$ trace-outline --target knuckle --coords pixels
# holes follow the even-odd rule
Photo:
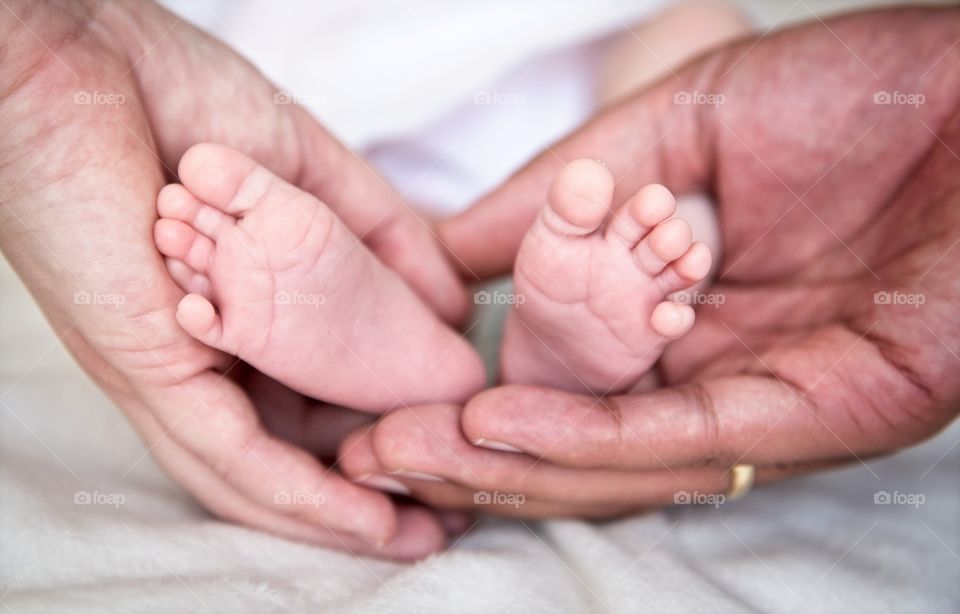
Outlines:
[[[373,451],[380,466],[389,472],[405,469],[413,460],[417,458],[423,446],[419,433],[419,429],[409,423],[406,412],[398,411],[383,417],[372,432]]]
[[[557,448],[567,448],[571,463],[585,468],[604,466],[621,463],[630,464],[634,452],[624,436],[624,427],[621,407],[617,397],[600,397],[585,407],[582,403],[571,403],[564,409],[563,418],[566,426],[561,435],[562,441],[558,443]]]
[[[724,466],[734,459],[734,455],[724,448],[720,413],[717,408],[711,393],[702,382],[695,382],[683,389],[689,402],[685,404],[693,414],[691,422],[694,435],[691,444],[701,452],[700,464],[708,466]]]
[[[245,420],[237,420],[234,415],[228,432],[223,439],[208,455],[212,469],[224,480],[229,483],[235,485],[241,482],[243,469],[249,461],[259,462],[256,457],[256,450],[260,442],[261,434],[255,424]]]

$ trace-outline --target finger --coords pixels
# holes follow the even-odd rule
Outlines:
[[[690,192],[706,183],[706,151],[701,146],[697,116],[699,112],[693,105],[675,105],[672,94],[685,87],[695,69],[691,69],[679,75],[679,81],[665,82],[602,114],[560,142],[549,147],[501,186],[482,198],[465,212],[439,225],[440,237],[463,274],[487,277],[508,272],[511,268],[522,238],[545,201],[549,185],[566,163],[579,158],[602,160],[616,179],[614,206],[621,204],[645,184],[661,182],[676,193]]]
[[[387,431],[376,435],[371,430],[361,430],[349,435],[341,456],[341,465],[348,476],[358,479],[377,487],[386,479],[390,491],[407,494],[438,508],[470,510],[474,512],[521,518],[604,518],[677,503],[724,504],[732,479],[730,473],[713,467],[654,471],[619,472],[589,469],[581,470],[558,467],[520,454],[479,449],[471,452],[455,429],[446,429],[443,425],[450,422],[449,407],[429,407],[396,411],[396,417],[407,415],[405,419],[379,422],[376,428]],[[840,466],[855,461],[847,458],[809,463],[798,463],[756,468],[756,485]],[[400,473],[389,473],[396,464],[412,468]],[[392,442],[405,441],[398,455]],[[390,448],[375,445],[377,441],[386,442]],[[399,463],[389,459],[402,455]],[[409,419],[414,411],[418,414],[415,420]]]
[[[612,504],[585,505],[559,501],[555,502],[541,501],[524,494],[501,490],[476,489],[446,482],[432,482],[403,478],[404,483],[408,483],[413,497],[424,504],[436,509],[445,511],[477,514],[516,519],[605,519],[639,511],[647,508],[632,505]]]
[[[679,484],[671,484],[671,478],[659,478],[665,488],[651,493],[637,493],[632,502],[609,503],[605,501],[597,504],[565,502],[561,500],[545,502],[528,495],[503,489],[476,489],[445,482],[432,482],[407,478],[399,478],[411,490],[412,496],[425,504],[442,509],[456,509],[511,518],[544,518],[605,519],[657,509],[678,504],[691,504],[717,506],[733,501],[727,494],[730,482],[729,471],[725,478],[726,487],[710,487],[703,489],[698,484],[714,484],[720,481],[705,477],[698,480]],[[838,468],[856,461],[848,458],[816,463],[805,463],[789,468],[763,467],[756,470],[755,487],[789,478]],[[573,481],[558,482],[555,488],[572,490],[585,481],[596,479],[591,470],[579,470],[580,475]],[[668,474],[665,470],[661,472],[645,472]],[[618,486],[610,484],[611,491]]]
[[[361,429],[347,439],[339,464],[348,476],[362,484],[392,492],[411,496],[439,510],[455,510],[514,518],[605,518],[632,510],[634,506],[588,505],[578,505],[563,501],[555,502],[538,501],[522,493],[506,491],[502,488],[488,491],[446,481],[406,475],[387,475],[387,470],[381,466],[374,452],[371,431]]]
[[[564,506],[617,508],[638,505],[664,505],[672,502],[672,494],[684,487],[703,492],[723,492],[728,480],[721,469],[679,469],[675,471],[615,471],[600,469],[582,470],[558,466],[524,454],[493,451],[474,446],[465,439],[460,429],[460,408],[450,405],[433,405],[398,410],[380,420],[369,433],[359,431],[359,438],[351,441],[341,454],[341,465],[348,476],[375,472],[400,482],[416,496],[425,491],[433,493],[433,502],[441,493],[458,494],[450,503],[463,503],[465,495],[458,490],[438,489],[441,484],[458,486],[466,493],[498,492],[504,495],[500,505],[510,506],[511,495],[521,495],[531,502]]]
[[[322,466],[314,457],[305,451],[267,434],[258,422],[256,414],[248,399],[235,383],[212,371],[204,371],[174,386],[158,390],[150,399],[150,408],[169,437],[207,466],[223,481],[257,504],[289,517],[335,531],[353,533],[375,544],[387,542],[396,531],[396,515],[390,501],[382,494],[358,487]]]
[[[439,511],[437,515],[448,537],[458,539],[463,536],[475,527],[478,522],[477,518],[472,514],[468,512],[454,511],[447,510]]]
[[[607,518],[675,504],[724,505],[730,500],[726,494],[733,482],[729,472],[706,468],[633,472],[636,480],[625,493],[623,480],[605,480],[615,472],[553,468],[545,461],[535,465],[521,486],[509,482],[468,485],[456,483],[457,476],[447,470],[451,463],[431,464],[430,458],[443,446],[431,446],[429,450],[422,450],[418,459],[411,455],[403,461],[409,466],[434,470],[437,475],[449,477],[450,481],[394,474],[390,478],[403,486],[406,492],[427,504],[442,509],[457,509],[514,518]],[[374,452],[373,435],[369,431],[356,434],[359,440],[342,459],[347,475],[373,475],[386,472]],[[757,468],[755,484],[760,485],[841,466],[856,461],[848,458],[826,461]],[[490,480],[484,473],[495,465],[489,462],[489,455],[520,456],[509,452],[485,451],[487,458],[462,455],[460,459],[473,464],[471,472]],[[592,497],[581,496],[584,484],[597,484]],[[550,500],[539,499],[537,494],[550,489],[555,493]],[[397,435],[405,434],[395,429]]]
[[[464,409],[461,426],[467,438],[485,445],[509,446],[560,465],[579,468],[658,469],[710,465],[726,469],[737,463],[768,465],[839,458],[873,453],[890,445],[890,437],[874,437],[846,415],[817,409],[814,400],[771,376],[738,376],[711,380],[672,389],[662,389],[646,394],[599,399],[539,388],[507,387],[490,390],[474,398]]]
[[[221,518],[279,536],[360,554],[400,560],[417,560],[444,549],[445,542],[439,517],[421,508],[406,506],[398,507],[395,535],[383,545],[376,545],[350,534],[333,530],[321,523],[305,521],[254,502],[222,479],[208,466],[173,440],[147,410],[142,408],[131,415],[134,425],[151,448],[151,454],[170,476],[190,492],[206,508]]]

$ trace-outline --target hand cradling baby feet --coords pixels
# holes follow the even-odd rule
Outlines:
[[[704,243],[692,243],[691,228],[685,220],[674,216],[677,201],[663,185],[648,185],[636,193],[620,208],[611,211],[615,179],[601,163],[584,159],[567,164],[551,186],[545,207],[524,238],[514,268],[514,290],[518,298],[508,316],[502,348],[501,369],[504,383],[532,384],[603,395],[636,388],[660,356],[667,343],[689,331],[694,321],[693,308],[666,300],[667,296],[701,282],[711,269],[711,252]]]
[[[159,194],[155,239],[159,251],[166,256],[169,273],[187,293],[176,310],[179,323],[191,336],[208,345],[244,360],[262,372],[305,395],[357,409],[381,413],[397,406],[443,401],[463,402],[483,387],[486,377],[479,357],[462,337],[442,323],[400,278],[378,260],[323,202],[287,183],[241,153],[224,146],[201,144],[188,149],[179,166],[180,184],[166,185]]]

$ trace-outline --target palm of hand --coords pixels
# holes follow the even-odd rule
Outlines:
[[[875,105],[870,73],[854,70],[864,81],[837,90],[822,86],[812,91],[801,80],[774,93],[750,91],[774,65],[758,66],[742,66],[750,81],[730,78],[720,86],[728,98],[754,99],[756,106],[703,110],[714,147],[713,188],[718,200],[725,253],[716,284],[708,292],[692,332],[668,348],[662,363],[667,382],[748,374],[774,379],[788,392],[788,398],[753,411],[775,415],[769,431],[805,429],[830,441],[819,451],[823,457],[878,453],[930,435],[951,419],[946,400],[959,392],[950,375],[960,337],[950,315],[960,298],[954,249],[960,236],[960,190],[955,155],[947,144],[960,142],[960,99],[944,84],[925,83],[919,75],[930,66],[896,67],[891,73],[928,93],[925,107]],[[776,107],[783,120],[766,122],[758,133],[755,109]],[[810,116],[811,106],[832,117]],[[771,436],[771,458],[781,441]]]
[[[297,538],[365,552],[397,535],[404,537],[380,552],[385,556],[416,557],[439,547],[443,537],[436,521],[420,510],[399,515],[386,496],[351,484],[324,469],[310,453],[265,433],[245,390],[223,374],[238,362],[193,340],[177,326],[173,310],[183,292],[172,282],[152,241],[156,196],[163,183],[175,175],[176,160],[192,144],[209,139],[230,144],[268,162],[276,173],[318,194],[330,189],[360,204],[342,215],[355,232],[368,232],[397,247],[410,238],[410,225],[376,226],[374,221],[399,219],[373,206],[393,201],[393,194],[297,106],[277,103],[272,86],[251,66],[227,48],[149,3],[80,3],[53,19],[45,8],[31,11],[16,3],[7,10],[25,16],[32,27],[2,38],[4,55],[12,59],[0,82],[8,96],[0,100],[0,116],[21,128],[2,135],[2,151],[19,153],[0,168],[0,175],[10,187],[4,198],[3,246],[59,334],[83,366],[126,413],[161,465],[211,510],[228,519]],[[276,493],[300,491],[343,506],[277,505]],[[294,419],[307,424],[306,411],[297,411]]]

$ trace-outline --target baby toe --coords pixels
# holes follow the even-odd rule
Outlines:
[[[657,277],[659,283],[664,294],[669,294],[689,287],[703,280],[709,273],[712,263],[712,256],[708,247],[704,243],[698,242],[691,245],[687,251],[677,259],[670,263]]]
[[[162,188],[158,197],[158,212],[161,217],[179,220],[192,226],[199,232],[212,239],[216,240],[224,229],[236,223],[235,218],[201,201],[182,185],[178,184],[169,184]]]
[[[209,299],[212,295],[210,279],[206,275],[199,273],[190,267],[183,261],[175,258],[166,257],[164,260],[168,273],[175,283],[185,292],[199,295]]]
[[[178,174],[185,187],[199,199],[223,212],[241,217],[261,202],[265,195],[275,193],[278,182],[273,174],[243,153],[226,146],[206,143],[193,146],[184,153],[178,168]]]
[[[198,294],[187,294],[179,303],[176,314],[177,321],[188,334],[209,346],[229,352],[230,350],[222,346],[222,323],[211,302]]]
[[[694,310],[689,305],[679,305],[665,300],[656,306],[651,315],[650,320],[652,328],[659,334],[670,339],[675,339],[680,337],[690,330],[695,320]]]
[[[610,209],[614,187],[614,180],[607,168],[595,160],[581,159],[567,164],[551,186],[548,197],[548,205],[544,208],[543,220],[550,229],[559,234],[570,235],[585,235],[594,232],[603,222]]]
[[[670,218],[676,210],[676,201],[672,193],[662,185],[656,184],[646,185],[625,203],[614,215],[607,234],[619,239],[629,246],[634,246],[653,228]]]
[[[157,248],[165,256],[183,261],[196,271],[203,273],[209,270],[215,249],[214,243],[208,238],[200,234],[192,227],[178,220],[161,218],[154,224],[154,237]]]
[[[656,226],[648,234],[637,246],[634,250],[634,254],[641,269],[650,276],[658,275],[668,264],[681,256],[689,249],[692,239],[692,232],[689,225],[685,220],[678,218],[672,218]]]

